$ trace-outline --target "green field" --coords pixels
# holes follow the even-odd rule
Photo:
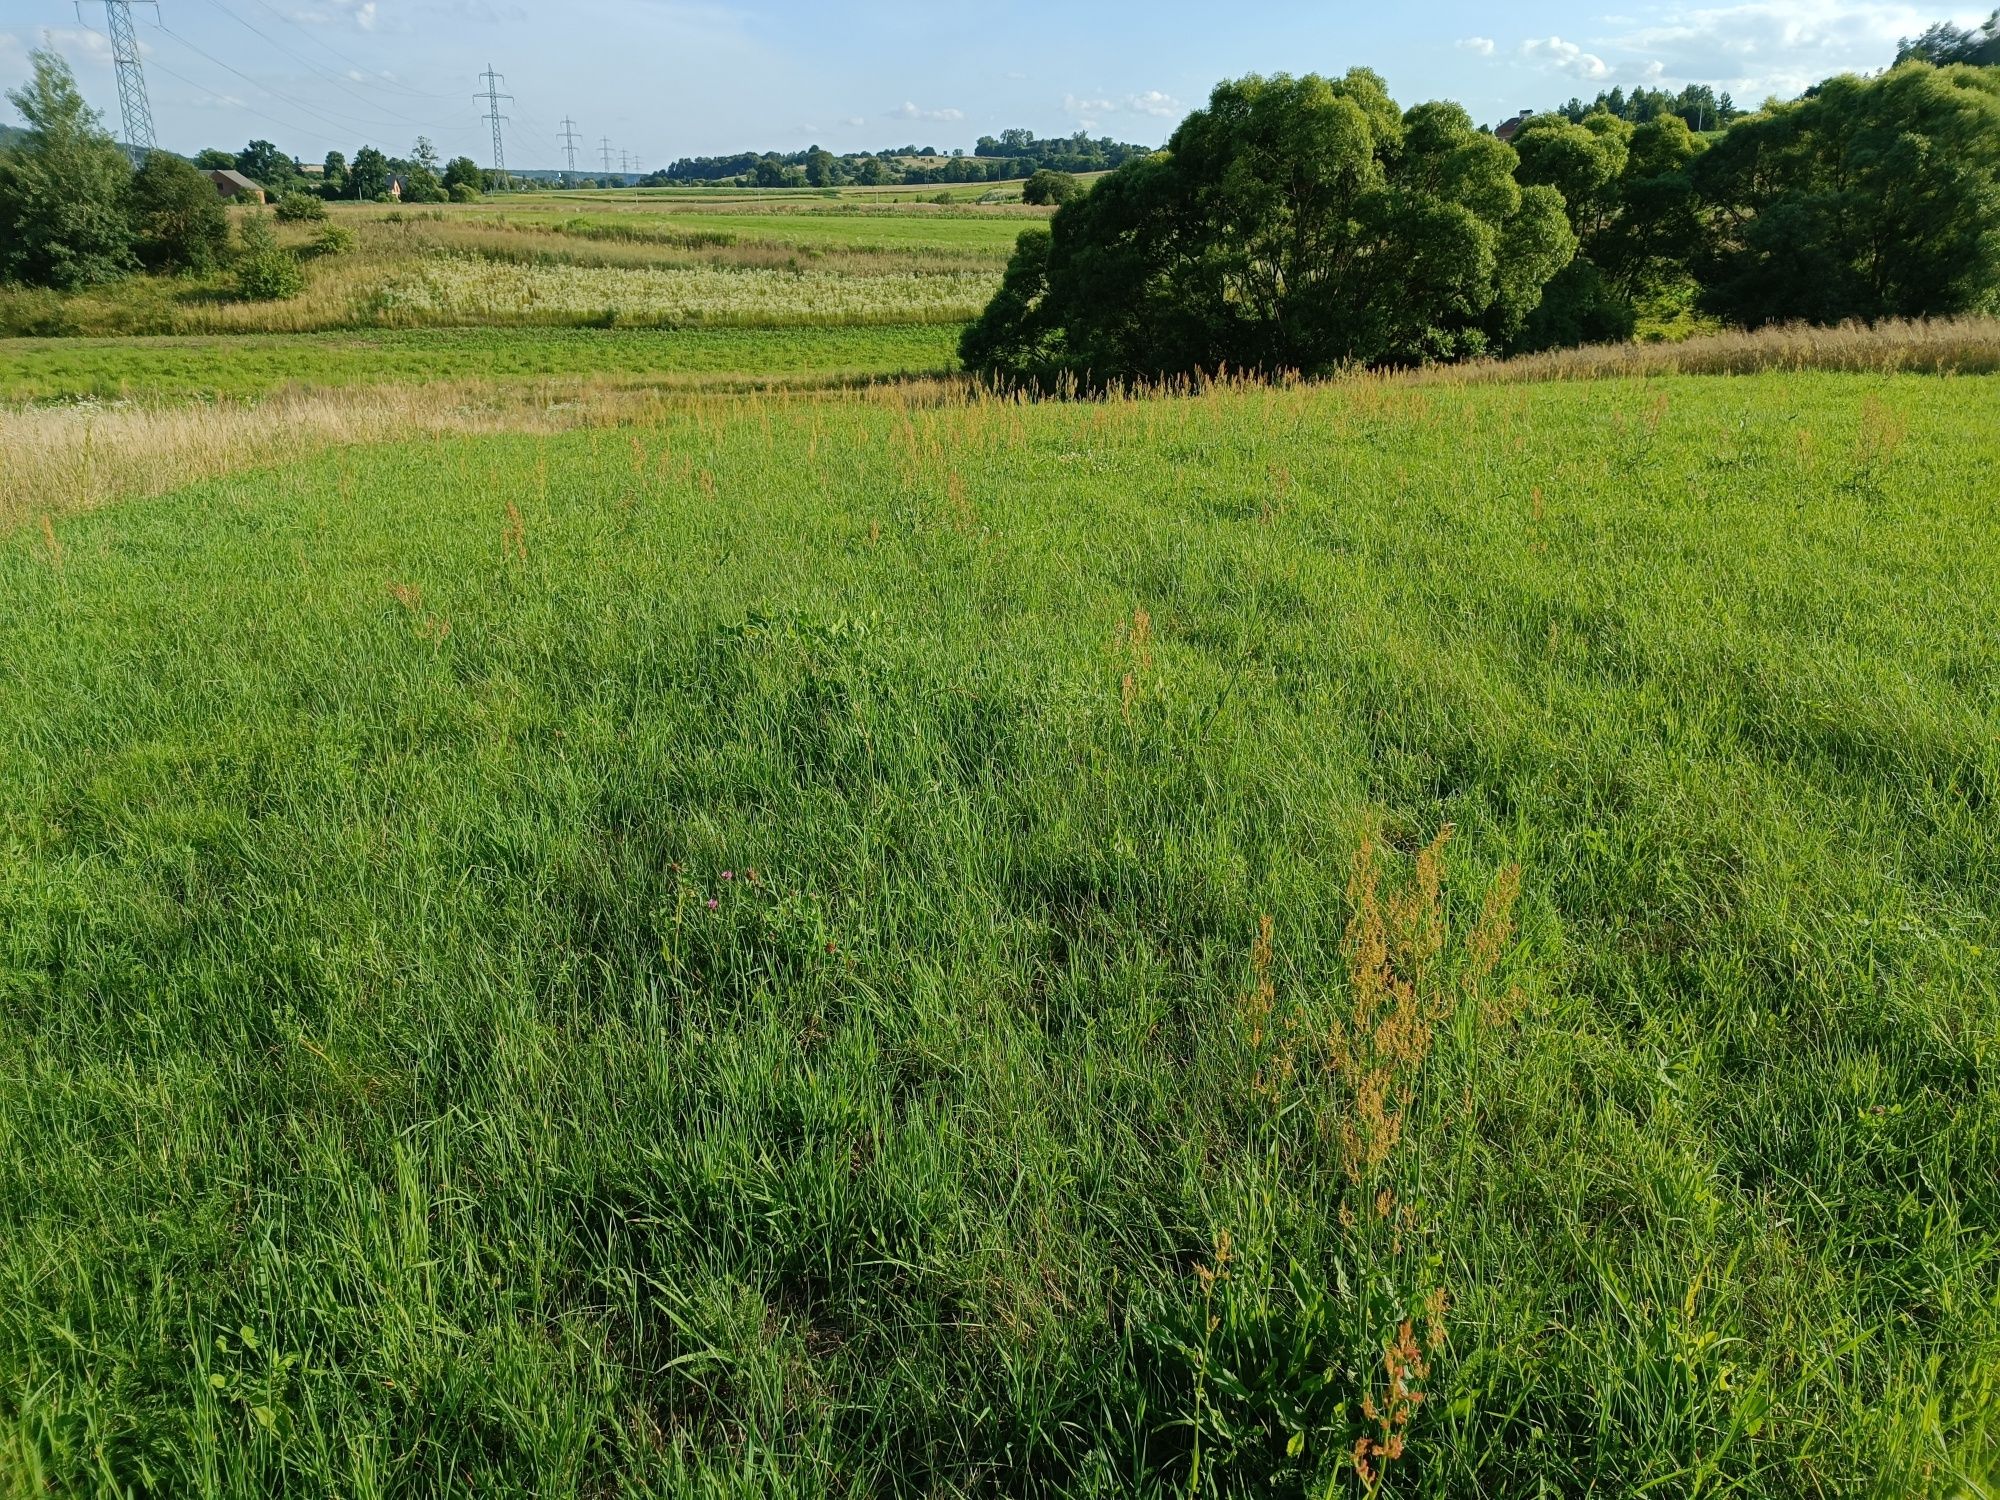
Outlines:
[[[1356,1442],[1387,1496],[1989,1496],[2000,1479],[2000,510],[1996,379],[1797,374],[1505,386],[1348,385],[1025,406],[937,392],[696,400],[627,429],[357,445],[0,535],[0,1494],[1354,1496]],[[313,344],[335,366],[453,345]]]
[[[284,243],[304,254],[305,286],[297,295],[274,301],[245,300],[228,269],[184,277],[134,276],[73,294],[0,287],[0,360],[9,338],[293,334],[386,329],[508,327],[833,328],[969,322],[991,299],[1020,233],[1047,220],[1047,212],[1017,204],[953,205],[803,195],[774,200],[667,194],[629,201],[613,194],[512,195],[480,204],[421,209],[335,204],[331,219],[354,235],[354,249],[329,256],[312,252],[316,228],[281,226]]]
[[[1048,214],[1016,205],[974,208],[906,204],[887,206],[818,201],[746,212],[735,205],[710,209],[661,209],[647,204],[642,212],[538,214],[507,205],[504,220],[551,229],[572,224],[588,228],[620,228],[637,223],[664,233],[712,233],[806,248],[829,247],[894,250],[958,250],[999,257],[1003,263],[1024,230],[1047,222]]]
[[[379,383],[474,379],[500,381],[550,376],[593,376],[614,381],[705,386],[795,381],[818,382],[944,373],[956,368],[957,326],[688,330],[448,329],[284,336],[254,335],[108,340],[78,339],[0,340],[0,401],[260,396],[291,385],[339,387]]]

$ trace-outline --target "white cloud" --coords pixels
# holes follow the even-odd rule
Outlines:
[[[1579,78],[1592,81],[1607,79],[1612,71],[1604,59],[1555,35],[1545,39],[1533,39],[1522,44],[1522,55],[1532,61]]]
[[[375,31],[379,19],[377,0],[324,0],[324,4],[316,7],[292,7],[289,16],[295,21],[307,24],[352,26],[363,31]]]
[[[111,43],[104,34],[89,28],[49,27],[41,31],[37,45],[55,51],[74,67],[81,64],[110,69],[113,62]],[[141,55],[151,53],[151,45],[141,39]]]
[[[841,124],[851,128],[859,128],[867,124],[865,116],[849,116],[842,119]]]
[[[1065,113],[1078,116],[1087,115],[1098,115],[1113,112],[1116,107],[1112,100],[1106,99],[1081,98],[1074,95],[1066,95],[1063,106]]]
[[[912,121],[943,123],[962,121],[965,117],[963,111],[955,108],[927,109],[922,108],[907,100],[902,106],[890,112],[889,117]]]
[[[1829,76],[1848,71],[1874,71],[1892,64],[1901,38],[1915,36],[1941,17],[1939,9],[1905,0],[1750,0],[1746,3],[1684,10],[1657,24],[1643,25],[1608,40],[1607,45],[1653,59],[1657,77],[1684,82],[1708,82],[1735,92],[1746,102],[1772,94],[1790,97]],[[1955,18],[1964,24],[1983,17],[1968,9]]]
[[[1455,44],[1458,49],[1484,57],[1491,57],[1496,52],[1496,42],[1491,38],[1474,36],[1462,39]]]
[[[1127,96],[1123,106],[1127,113],[1158,118],[1174,118],[1186,113],[1185,106],[1177,99],[1159,90],[1150,90]]]

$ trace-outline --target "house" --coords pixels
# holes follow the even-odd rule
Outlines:
[[[405,184],[404,176],[399,173],[391,173],[387,194],[388,198],[393,201],[401,202],[404,196]]]
[[[1524,109],[1514,117],[1496,127],[1494,134],[1501,142],[1510,142],[1534,116],[1535,112],[1531,109]]]
[[[267,199],[263,188],[241,173],[232,169],[214,169],[206,173],[215,184],[220,197],[226,200],[238,200],[261,204]]]

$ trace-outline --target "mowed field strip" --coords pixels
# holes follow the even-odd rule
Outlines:
[[[958,386],[647,400],[578,431],[413,432],[370,418],[339,449],[217,455],[192,483],[74,515],[21,493],[0,550],[0,1402],[0,1493],[72,1493],[138,1474],[158,1493],[1184,1494],[1191,1452],[1296,1431],[1263,1465],[1340,1463],[1370,1402],[1422,1363],[1424,1396],[1393,1493],[1976,1494],[1990,1468],[2000,1335],[2000,655],[2000,386],[1992,377],[1791,372],[1483,385],[1375,381],[1042,405],[980,398]],[[1410,1012],[1386,1011],[1371,933],[1420,974]],[[285,443],[282,397],[214,412]],[[1391,1196],[1356,1198],[1340,1164],[1360,1150]],[[124,420],[79,409],[10,413],[20,424]]]
[[[766,330],[589,330],[535,329],[387,330],[358,334],[194,336],[107,340],[0,340],[0,402],[28,403],[77,399],[171,401],[260,397],[285,388],[588,376],[599,382],[696,385],[940,375],[957,368],[956,325]]]

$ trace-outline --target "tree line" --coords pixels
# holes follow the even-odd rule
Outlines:
[[[1001,380],[1039,385],[1149,380],[1227,369],[1325,373],[1349,365],[1394,366],[1632,337],[1642,307],[1679,301],[1737,327],[2000,311],[2000,69],[1910,59],[1881,76],[1833,78],[1793,103],[1773,103],[1713,137],[1697,133],[1677,110],[1637,123],[1607,108],[1535,115],[1506,144],[1447,102],[1399,108],[1378,75],[1247,77],[1220,85],[1159,154],[1126,164],[1023,237],[995,300],[962,339],[966,365]]]
[[[669,167],[642,180],[640,186],[664,186],[697,183],[770,187],[911,186],[1023,181],[1044,170],[1075,174],[1109,170],[1151,153],[1154,148],[1076,133],[1072,137],[1037,139],[1026,129],[1009,129],[997,137],[981,136],[971,155],[959,148],[943,154],[936,147],[912,145],[838,155],[817,145],[792,153],[771,152],[680,158]]]
[[[372,145],[361,146],[351,161],[339,150],[329,152],[315,175],[268,140],[252,140],[241,152],[207,148],[196,155],[193,165],[204,170],[234,169],[274,196],[305,193],[331,200],[390,201],[400,188],[400,201],[415,204],[440,204],[453,201],[472,201],[495,186],[492,174],[464,155],[445,163],[428,137],[418,136],[408,157],[391,157]]]
[[[30,81],[8,96],[27,124],[0,149],[0,281],[73,292],[142,271],[165,275],[205,274],[229,268],[239,295],[256,300],[291,296],[304,287],[304,259],[343,252],[354,244],[351,230],[326,222],[302,248],[281,247],[268,215],[245,216],[233,228],[215,183],[202,166],[164,150],[147,151],[137,163],[111,137],[82,97],[67,66],[53,52],[36,51]],[[280,196],[274,217],[294,221],[325,221],[327,212],[318,197],[295,191]],[[244,162],[263,168],[257,152],[270,144],[253,141],[248,152],[228,158],[232,170]],[[281,173],[266,171],[276,183],[292,185]]]
[[[1637,125],[1671,116],[1677,117],[1697,133],[1725,129],[1745,114],[1727,91],[1719,92],[1706,84],[1694,84],[1674,93],[1656,89],[1636,88],[1629,93],[1620,86],[1600,93],[1589,106],[1574,96],[1556,112],[1579,124],[1592,114],[1607,114]]]

